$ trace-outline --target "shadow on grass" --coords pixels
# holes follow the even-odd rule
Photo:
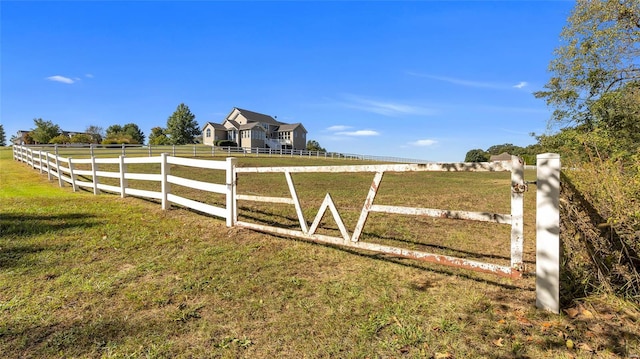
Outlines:
[[[425,243],[412,240],[381,235],[363,230],[362,235],[376,240],[397,242],[412,246],[418,246],[422,247],[421,251],[432,249],[452,253],[448,255],[456,256],[460,258],[470,258],[478,260],[503,260],[510,261],[510,257],[495,254],[483,253],[479,251],[473,252],[452,247],[435,244]],[[300,230],[298,219],[283,215],[277,215],[273,213],[253,208],[243,207],[238,208],[243,212],[241,216],[258,224],[293,230]],[[338,232],[339,230],[338,226],[322,226],[321,228]],[[535,261],[525,260],[523,262],[531,265],[535,265]],[[292,224],[283,224],[283,220],[276,220],[273,218],[280,218]]]
[[[3,245],[0,249],[0,269],[13,267],[17,266],[19,262],[22,262],[24,257],[32,254],[41,252],[48,249],[48,248],[41,246],[35,245],[13,246],[9,246]]]
[[[440,274],[450,276],[455,276],[461,278],[512,290],[521,290],[534,291],[535,288],[528,286],[524,282],[517,280],[510,284],[492,280],[475,275],[475,272],[461,269],[459,270],[447,270],[448,267],[437,265],[426,267],[419,264],[426,263],[418,260],[405,258],[383,253],[373,253],[327,243],[323,243],[297,238],[287,237],[271,233],[268,234],[271,236],[285,240],[308,243],[314,244],[342,251],[354,255],[362,257],[396,264],[416,269]],[[412,288],[419,291],[427,289],[416,286]]]
[[[158,324],[167,324],[150,322],[137,323],[120,317],[98,318],[81,321],[67,321],[45,326],[38,325],[24,326],[18,325],[4,334],[3,341],[17,351],[5,353],[9,357],[37,357],[43,355],[51,357],[99,357],[112,346],[120,344],[126,339],[137,335],[154,336],[158,335]],[[153,349],[141,347],[137,356],[148,356]],[[141,344],[148,344],[143,339]]]
[[[15,213],[0,213],[0,269],[5,268],[14,267],[20,265],[28,265],[25,261],[25,257],[40,252],[51,249],[50,247],[37,244],[21,242],[21,240],[29,237],[46,234],[55,235],[56,232],[71,228],[88,228],[100,224],[100,222],[93,220],[94,216],[80,213],[75,213],[56,215],[38,215]]]
[[[73,213],[54,215],[39,215],[16,213],[0,213],[0,238],[7,237],[23,237],[55,232],[71,228],[90,228],[101,223],[94,220],[95,216],[82,213]]]

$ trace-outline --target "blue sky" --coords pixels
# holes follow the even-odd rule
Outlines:
[[[19,130],[32,129],[34,117],[49,120],[70,131],[83,131],[88,125],[107,126],[134,122],[148,135],[152,127],[166,125],[167,119],[181,102],[189,106],[199,124],[222,121],[234,106],[270,115],[289,123],[302,122],[308,131],[308,139],[317,140],[326,150],[347,153],[412,158],[444,162],[463,161],[467,150],[505,143],[525,146],[534,142],[529,132],[545,133],[550,111],[542,100],[535,99],[531,93],[542,88],[550,75],[546,70],[574,1],[513,1],[332,1],[328,2],[296,1],[89,2],[0,2],[1,32],[0,119],[8,138]]]

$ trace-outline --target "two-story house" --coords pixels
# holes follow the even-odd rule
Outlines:
[[[271,116],[255,112],[234,107],[232,111],[228,114],[221,124],[207,122],[203,128],[202,136],[204,145],[214,145],[217,141],[226,140],[235,142],[240,147],[251,148],[293,149],[297,150],[306,149],[306,137],[307,131],[301,123],[289,124],[278,121]]]

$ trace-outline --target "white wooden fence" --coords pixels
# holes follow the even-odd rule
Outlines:
[[[123,144],[119,145],[77,144],[42,144],[27,146],[33,150],[40,150],[68,157],[87,157],[91,156],[108,157],[116,157],[120,155],[130,157],[159,156],[162,152],[177,157],[247,157],[251,156],[311,158],[316,158],[350,160],[366,160],[384,162],[407,163],[424,163],[428,161],[423,160],[384,156],[378,156],[297,149],[246,148],[229,146],[221,147],[198,144],[177,146],[173,145],[131,145]]]
[[[22,146],[14,146],[14,159],[21,161],[47,175],[50,180],[57,177],[60,187],[69,182],[75,192],[80,187],[90,188],[97,195],[101,190],[118,193],[123,197],[129,195],[161,200],[163,209],[168,209],[172,203],[223,218],[228,226],[237,226],[265,232],[287,235],[313,241],[379,252],[512,277],[520,277],[523,267],[523,198],[527,184],[524,180],[524,164],[520,158],[513,156],[511,162],[475,163],[439,163],[339,166],[257,167],[236,167],[234,158],[228,158],[224,161],[205,160],[175,157],[163,153],[155,157],[119,158],[98,158],[72,159]],[[360,239],[361,234],[371,212],[469,220],[511,225],[511,261],[509,266],[495,264],[366,242]],[[420,171],[511,171],[511,210],[509,214],[395,206],[374,203],[377,193],[385,172],[415,172]],[[537,165],[537,249],[536,286],[538,307],[559,313],[559,272],[560,254],[559,231],[559,198],[560,160],[557,154],[538,155]],[[310,172],[352,173],[366,172],[374,173],[373,180],[355,228],[350,234],[328,192],[310,226],[304,215],[291,174]],[[264,225],[238,220],[238,201],[253,201],[294,205],[300,228],[296,230]],[[282,173],[289,189],[290,197],[275,197],[259,196],[237,193],[238,174]],[[170,174],[170,164],[225,171],[225,184],[219,184],[178,177]],[[171,193],[171,184],[225,195],[226,200],[224,208],[192,200]],[[331,212],[341,234],[341,238],[316,233],[320,222],[327,210]],[[160,173],[132,173],[127,171],[127,164],[154,163],[160,165]],[[131,188],[127,180],[159,181],[161,188],[160,192]],[[102,164],[118,165],[118,172],[103,171],[98,168]],[[119,186],[100,183],[100,177],[119,179]],[[90,166],[90,170],[76,169],[77,165]],[[93,179],[89,181],[82,181],[79,176]]]
[[[86,187],[92,189],[94,194],[99,194],[101,190],[117,193],[124,197],[128,195],[161,200],[162,209],[168,209],[172,203],[226,219],[227,225],[231,227],[233,216],[233,202],[231,182],[235,158],[228,158],[224,161],[203,160],[169,156],[165,153],[152,157],[137,157],[97,158],[93,156],[89,158],[77,159],[67,158],[22,146],[14,146],[14,159],[24,162],[43,173],[47,173],[49,179],[57,178],[59,185],[70,184],[75,192],[80,187]],[[227,184],[219,184],[178,177],[170,174],[170,164],[184,166],[225,171],[227,175]],[[224,208],[211,205],[179,196],[171,192],[171,183],[203,191],[217,193],[226,195],[226,203]],[[127,164],[160,164],[160,173],[133,173],[127,170]],[[137,180],[159,182],[161,191],[153,191],[133,188],[128,184],[128,180]],[[100,178],[112,178],[120,180],[118,186],[100,183]],[[100,170],[99,166],[105,164],[118,165],[118,172]],[[90,170],[77,169],[77,165],[90,165]],[[90,177],[91,181],[81,180],[79,176]]]

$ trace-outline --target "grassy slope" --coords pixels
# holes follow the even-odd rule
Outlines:
[[[637,328],[629,325],[638,313],[621,302],[586,301],[568,315],[554,316],[534,309],[533,278],[516,281],[417,262],[343,250],[241,230],[227,229],[223,221],[182,210],[162,211],[157,203],[132,198],[71,192],[70,187],[60,188],[23,164],[11,161],[9,151],[0,150],[0,353],[7,357],[222,357],[440,357],[592,357],[591,348],[601,357],[627,356],[640,351]],[[391,235],[374,226],[369,235],[383,237]],[[568,338],[574,343],[574,349],[567,349]]]

